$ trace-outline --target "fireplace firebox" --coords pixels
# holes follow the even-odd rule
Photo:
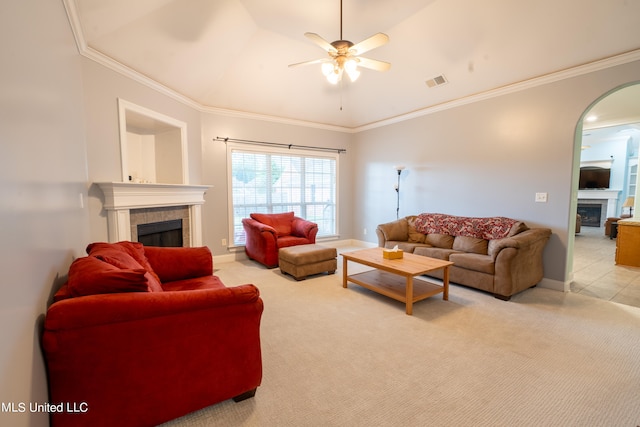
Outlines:
[[[137,225],[138,241],[146,246],[175,247],[183,247],[182,219],[177,219],[175,220],[171,220]]]
[[[602,218],[602,206],[594,204],[578,204],[577,212],[581,217],[581,225],[591,227],[600,227]]]

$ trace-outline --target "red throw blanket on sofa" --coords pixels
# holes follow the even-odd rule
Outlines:
[[[480,238],[490,240],[508,237],[513,226],[520,221],[503,217],[488,217],[484,218],[455,216],[435,213],[424,213],[417,216],[415,223],[415,227],[418,232],[425,234],[446,234],[454,236],[464,236]]]

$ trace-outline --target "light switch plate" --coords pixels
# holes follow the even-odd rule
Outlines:
[[[548,202],[547,201],[547,197],[548,193],[544,192],[539,192],[541,193],[536,193],[535,198],[535,202],[544,203]]]

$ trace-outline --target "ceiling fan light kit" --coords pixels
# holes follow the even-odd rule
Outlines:
[[[346,73],[351,81],[355,82],[361,74],[357,67],[372,69],[378,71],[385,71],[389,69],[391,64],[387,62],[370,59],[357,56],[367,51],[374,49],[387,43],[389,39],[387,35],[382,33],[378,33],[355,45],[352,42],[342,39],[342,0],[340,3],[340,40],[330,43],[317,34],[308,32],[304,34],[309,39],[315,43],[328,53],[329,58],[308,61],[289,65],[291,67],[321,63],[321,70],[323,74],[331,84],[336,84],[342,80],[342,76]]]

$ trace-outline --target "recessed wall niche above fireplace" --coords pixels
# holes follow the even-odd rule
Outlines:
[[[187,158],[187,134],[186,123],[180,121],[124,100],[118,98],[118,108],[120,131],[122,182],[110,182],[96,183],[104,194],[103,208],[106,212],[108,227],[108,238],[110,242],[125,241],[138,241],[138,226],[156,222],[180,220],[182,231],[182,246],[202,246],[202,219],[201,206],[204,202],[204,194],[212,186],[188,184],[189,174]],[[179,216],[174,218],[176,212],[182,212]]]
[[[187,125],[183,122],[118,98],[120,133],[122,177],[123,182],[144,183],[188,184],[187,141]]]

